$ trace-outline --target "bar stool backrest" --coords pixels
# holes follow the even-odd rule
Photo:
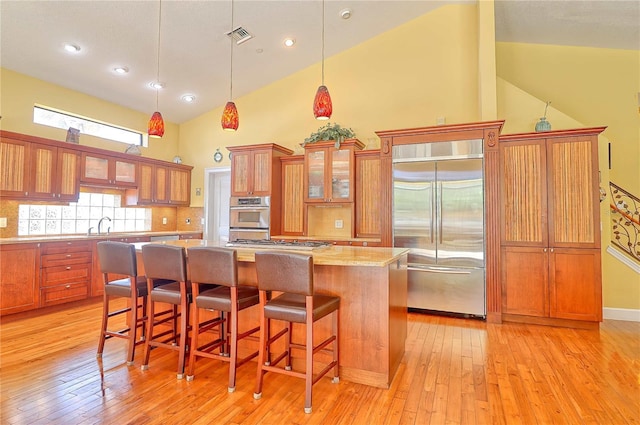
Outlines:
[[[142,253],[146,276],[150,279],[163,279],[183,282],[187,281],[186,253],[184,248],[170,245],[152,244],[142,245]]]
[[[255,259],[258,282],[259,289],[265,291],[279,291],[289,293],[304,295],[313,295],[313,259],[312,255],[282,252],[259,251],[255,253]]]
[[[97,243],[98,258],[101,272],[104,273],[117,274],[137,277],[137,260],[134,246],[128,243],[112,241],[102,241]]]
[[[237,258],[237,254],[235,250],[225,248],[209,247],[194,247],[188,249],[188,258],[190,277],[192,282],[221,285],[229,287],[234,287],[238,286]]]

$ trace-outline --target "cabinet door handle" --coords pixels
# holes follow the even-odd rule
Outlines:
[[[71,266],[67,266],[66,269],[67,270],[71,270]]]
[[[71,287],[71,285],[67,285],[66,284],[65,289],[70,289]]]
[[[66,257],[66,258],[70,258],[73,256],[71,254],[67,254]]]
[[[547,248],[544,248],[543,251],[544,252],[546,253],[547,252]]]
[[[554,250],[553,247],[552,249],[551,247],[550,252],[552,252],[553,254]]]

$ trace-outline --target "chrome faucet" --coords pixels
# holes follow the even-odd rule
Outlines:
[[[111,218],[107,216],[103,216],[99,221],[97,227],[98,235],[102,234],[101,233],[101,226],[103,221],[106,220],[110,222],[111,222]],[[108,234],[110,228],[108,228],[107,233]]]

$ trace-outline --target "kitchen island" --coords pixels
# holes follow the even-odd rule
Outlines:
[[[312,253],[314,261],[314,287],[317,292],[335,295],[341,297],[340,314],[340,379],[372,386],[388,388],[404,355],[407,332],[407,249],[395,248],[369,248],[338,246],[330,246],[307,251],[286,250],[290,252]],[[235,248],[238,254],[239,281],[244,285],[257,286],[254,254],[257,248]],[[254,326],[258,321],[258,308],[251,308],[241,312],[240,330]],[[167,245],[182,246],[188,248],[198,246],[222,246],[214,242],[202,240],[163,241]],[[319,340],[326,336],[330,327],[330,318],[325,317],[316,324],[316,336]],[[294,326],[293,339],[301,341],[304,335],[302,326]],[[245,349],[256,349],[257,341],[248,341]],[[294,358],[294,367],[303,362],[303,358]],[[145,243],[135,243],[138,253]],[[317,358],[321,364],[325,360],[320,353]]]

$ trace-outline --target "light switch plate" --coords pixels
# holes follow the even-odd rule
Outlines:
[[[162,224],[165,225],[167,224],[167,219],[168,218],[164,217],[162,219]]]
[[[335,228],[338,229],[342,229],[343,227],[343,220],[339,219],[335,220]]]
[[[7,218],[5,217],[0,217],[0,228],[6,228],[7,226]]]

